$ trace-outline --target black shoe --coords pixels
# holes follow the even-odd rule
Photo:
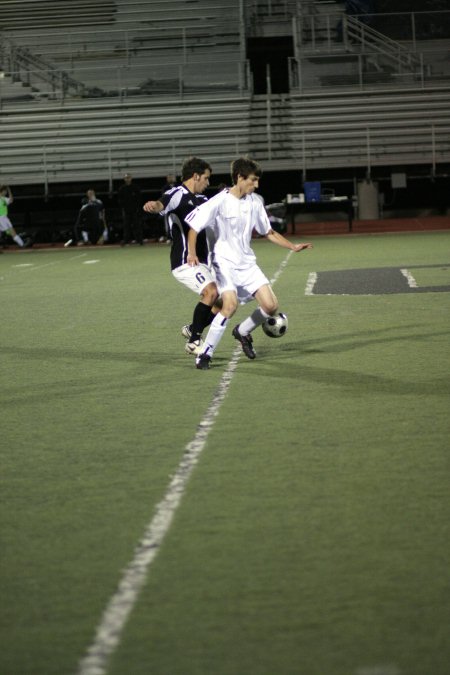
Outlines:
[[[241,343],[242,349],[247,358],[252,359],[256,359],[256,354],[253,348],[253,339],[251,335],[242,336],[239,332],[239,324],[235,326],[232,332],[233,337]]]
[[[205,370],[210,368],[211,358],[208,354],[206,354],[202,353],[196,357],[196,368],[199,369]]]

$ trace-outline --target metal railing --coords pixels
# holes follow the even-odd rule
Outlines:
[[[35,35],[15,35],[14,39],[0,33],[0,65],[7,75],[32,87],[34,91],[32,95],[63,99],[71,95],[79,97],[109,95],[122,97],[129,95],[156,93],[168,91],[181,95],[190,81],[195,81],[197,72],[203,89],[207,89],[209,74],[211,81],[209,87],[243,91],[250,87],[250,79],[243,46],[243,35],[237,35],[229,26],[218,35],[214,35],[214,26],[205,28],[182,28],[169,31],[148,29],[92,31],[75,31],[59,34],[52,32]],[[216,73],[211,72],[214,62]]]
[[[411,51],[421,50],[420,42],[433,39],[450,39],[450,10],[422,12],[399,12],[357,15],[350,15],[369,29],[397,42],[410,43]],[[344,21],[347,16],[343,11],[319,14],[314,13],[307,15],[300,13],[295,17],[298,45],[299,49],[304,52],[309,51],[334,52],[345,47]]]
[[[404,65],[403,60],[391,62],[388,68],[380,67],[380,52],[375,52],[346,54],[344,63],[342,59],[334,68],[330,61],[329,55],[313,55],[289,59],[289,86],[292,93],[305,93],[343,91],[362,91],[382,89],[390,90],[400,88],[423,89],[441,84],[447,87],[450,81],[450,67],[447,50],[442,50],[410,53],[411,59],[407,61],[408,69]],[[401,59],[408,59],[408,55],[403,53]]]
[[[25,85],[35,89],[45,88],[54,95],[58,92],[64,97],[68,95],[77,96],[85,96],[90,93],[84,83],[76,79],[63,70],[42,57],[34,54],[27,48],[19,45],[9,38],[2,36],[0,40],[0,64],[4,72],[11,77],[13,82],[21,82]]]
[[[3,33],[4,39],[8,39],[21,46],[27,48],[36,55],[52,60],[56,63],[60,62],[76,64],[79,60],[116,58],[128,63],[132,58],[146,56],[154,58],[161,51],[169,60],[172,52],[179,63],[188,63],[196,53],[204,57],[206,51],[221,45],[228,46],[230,50],[240,53],[245,46],[244,38],[236,31],[233,25],[222,23],[211,23],[203,26],[163,28],[104,28],[100,31],[92,30],[50,31],[36,32],[31,30],[23,33],[14,33],[13,37]]]
[[[439,127],[432,124],[398,128],[393,127],[384,129],[368,126],[349,131],[329,126],[328,137],[323,131],[293,130],[289,149],[280,150],[271,145],[269,134],[258,143],[252,142],[251,155],[269,168],[298,167],[305,171],[320,168],[366,167],[369,171],[373,166],[407,164],[429,164],[432,175],[436,172],[438,164],[450,162],[450,126]],[[26,165],[15,164],[8,158],[8,175],[13,179],[25,183],[43,182],[47,191],[50,183],[93,177],[107,179],[111,182],[119,177],[132,166],[134,170],[157,176],[170,166],[176,171],[183,159],[191,150],[187,143],[173,141],[157,151],[150,146],[138,153],[128,149],[126,153],[113,142],[89,143],[89,154],[64,153],[64,149],[44,145],[31,156],[27,157]],[[209,149],[206,144],[202,151],[220,172],[228,167],[230,149],[237,155],[249,152],[249,144],[244,135],[228,135],[222,149]]]
[[[400,42],[396,41],[372,28],[353,16],[345,16],[343,20],[343,29],[344,41],[347,51],[352,51],[355,49],[365,54],[376,54],[398,71],[415,72],[420,64],[419,59],[415,52],[407,48]]]
[[[77,69],[77,76],[83,81],[74,80],[62,71],[44,68],[36,70],[31,68],[7,71],[12,81],[28,84],[31,88],[19,94],[18,98],[28,97],[37,101],[64,101],[68,99],[116,99],[120,101],[129,98],[167,95],[181,99],[189,93],[233,93],[241,96],[249,94],[252,80],[248,62],[222,61],[210,62],[207,70],[200,76],[192,72],[190,67],[185,65],[164,64],[151,67],[147,64],[136,64],[131,67],[125,65],[119,66],[84,68]],[[2,97],[0,89],[0,107],[13,102],[16,97],[12,95]],[[210,72],[209,78],[205,76],[205,72]]]
[[[448,113],[450,89],[410,94],[406,101],[403,95],[386,94],[318,97],[292,96],[288,99],[280,96],[262,97],[256,102],[249,99],[218,97],[216,104],[209,96],[157,104],[138,101],[122,107],[110,102],[49,106],[49,113],[42,109],[34,121],[32,114],[23,115],[19,109],[5,113],[1,172],[14,182],[44,184],[97,177],[116,178],[131,167],[145,175],[160,175],[170,163],[177,167],[184,157],[194,152],[207,157],[219,173],[227,164],[230,154],[248,154],[263,162],[268,170],[297,167],[305,169],[355,167],[359,166],[428,164],[435,171],[437,165],[450,162],[450,122]]]

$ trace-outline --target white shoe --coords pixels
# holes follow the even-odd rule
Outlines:
[[[195,355],[196,356],[200,354],[202,350],[203,346],[203,344],[202,340],[196,340],[198,341],[191,342],[187,342],[185,346],[185,350],[187,354]]]
[[[192,333],[190,327],[190,325],[184,325],[181,330],[181,332],[182,336],[186,338],[188,340],[190,340]]]

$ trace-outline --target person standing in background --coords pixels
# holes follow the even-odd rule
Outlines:
[[[123,235],[121,245],[123,246],[134,240],[140,245],[143,245],[143,229],[141,212],[142,204],[141,191],[133,182],[131,174],[126,173],[124,177],[124,182],[118,192],[118,201],[122,210],[123,230]]]

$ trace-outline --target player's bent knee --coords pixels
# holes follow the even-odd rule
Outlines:
[[[262,308],[265,312],[271,316],[273,316],[278,310],[278,302],[274,301],[272,302],[266,303]]]
[[[203,302],[211,306],[215,304],[219,296],[217,289],[215,284],[210,284],[204,288],[201,295]]]
[[[222,314],[228,318],[229,318],[234,315],[237,309],[237,303],[229,302],[224,302],[221,311]]]

